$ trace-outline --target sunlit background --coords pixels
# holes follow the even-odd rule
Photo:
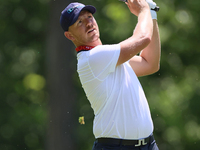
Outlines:
[[[47,138],[54,135],[49,134],[49,124],[53,122],[48,116],[54,107],[49,101],[52,93],[48,90],[48,86],[53,85],[52,79],[46,80],[49,73],[48,68],[55,67],[47,63],[49,61],[55,61],[48,54],[48,46],[49,28],[52,24],[50,21],[52,16],[52,12],[58,5],[62,5],[59,0],[1,0],[0,7],[0,150],[50,150],[47,145],[49,144]],[[153,75],[139,78],[146,94],[150,107],[154,124],[154,134],[160,150],[200,150],[200,61],[200,21],[199,12],[200,0],[168,0],[164,1],[158,0],[154,0],[160,8],[158,15],[158,21],[162,46],[161,66],[159,71]],[[83,3],[94,5],[97,9],[95,16],[100,29],[101,39],[104,44],[113,44],[118,43],[132,35],[137,19],[135,16],[131,15],[127,7],[124,3],[117,0],[82,0]],[[72,101],[76,101],[76,108],[73,105],[75,125],[73,129],[74,144],[77,144],[76,150],[88,150],[92,148],[94,137],[92,131],[93,112],[81,86],[76,72],[68,72],[74,85],[75,92],[77,97]],[[64,64],[64,68],[72,67],[76,70],[76,64],[75,59],[69,64]],[[84,116],[85,121],[85,125],[78,124],[78,116]],[[58,34],[64,38],[62,30],[54,28]],[[59,16],[53,22],[59,23]],[[70,1],[66,1],[66,6],[60,6],[64,9]],[[71,102],[67,99],[65,99],[70,107]],[[72,112],[66,110],[69,115]],[[52,38],[56,40],[57,36]],[[75,54],[71,57],[75,58]],[[56,10],[60,12],[63,10]]]

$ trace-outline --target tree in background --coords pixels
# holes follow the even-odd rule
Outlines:
[[[59,20],[61,12],[66,6],[66,4],[70,3],[70,0],[66,1],[67,0],[61,0],[59,1],[51,1],[51,7],[49,17],[50,15],[49,27],[47,37],[46,62],[47,72],[46,77],[47,75],[47,87],[49,95],[48,99],[49,103],[49,117],[47,137],[47,150],[73,150],[77,149],[76,146],[76,138],[75,134],[76,126],[78,123],[78,118],[76,115],[76,106],[78,102],[76,98],[77,92],[79,91],[75,90],[74,82],[74,78],[76,75],[76,64],[75,49],[74,45],[70,41],[65,38],[64,33],[59,23]]]

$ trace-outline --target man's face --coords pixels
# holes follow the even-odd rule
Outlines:
[[[96,21],[93,16],[89,11],[85,10],[82,10],[77,20],[73,25],[69,27],[69,34],[73,37],[69,40],[72,40],[76,46],[88,45],[92,45],[92,43],[94,43],[99,40],[99,29],[97,24]]]

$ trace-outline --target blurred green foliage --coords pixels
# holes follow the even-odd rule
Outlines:
[[[48,7],[48,1],[42,0],[29,1],[25,0],[1,0],[0,5],[0,150],[20,150],[24,149],[31,150],[42,150],[44,147],[44,137],[46,129],[47,114],[46,107],[46,98],[47,94],[45,90],[44,63],[44,53],[45,29],[47,25]]]
[[[22,0],[1,0],[0,11],[0,112],[0,150],[19,150],[23,149],[34,150],[44,150],[45,137],[47,125],[47,101],[48,95],[45,86],[45,50],[45,39],[49,13],[49,0],[36,0],[32,1]],[[200,61],[199,59],[200,53],[199,49],[200,45],[200,20],[198,16],[200,1],[196,0],[189,1],[185,0],[170,0],[166,1],[154,0],[161,8],[158,14],[158,20],[162,45],[161,67],[159,71],[153,75],[139,78],[144,89],[149,103],[155,128],[154,132],[158,145],[161,150],[184,150],[191,149],[196,150],[200,149],[200,121],[199,117],[200,111],[199,107],[200,105]],[[127,7],[124,3],[117,0],[84,0],[83,3],[94,5],[97,9],[95,17],[99,25],[102,42],[105,44],[111,44],[118,43],[132,35],[137,19],[135,16],[131,15]],[[80,149],[85,150],[91,149],[94,139],[92,132],[93,113],[83,91],[78,78],[77,77],[75,84],[79,96],[77,108],[79,116],[84,116],[85,121],[85,125],[79,125],[74,133],[79,137]]]

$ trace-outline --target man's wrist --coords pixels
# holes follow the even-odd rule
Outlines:
[[[157,21],[157,14],[155,10],[150,10],[152,19],[156,19]]]

